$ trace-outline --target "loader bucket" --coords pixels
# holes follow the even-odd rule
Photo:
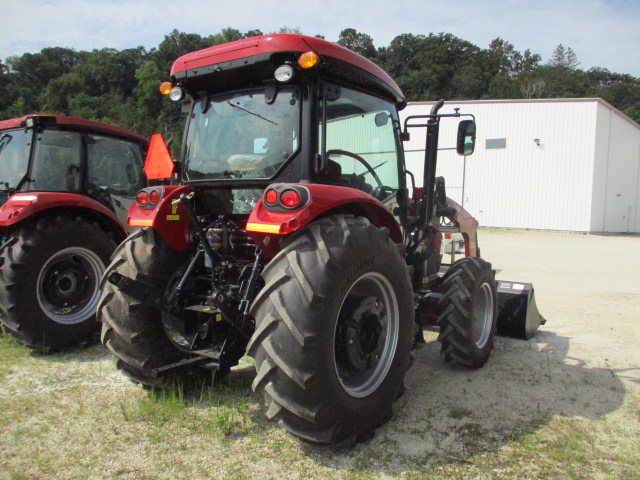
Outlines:
[[[499,280],[497,286],[498,306],[497,335],[508,336],[527,340],[533,337],[541,324],[545,324],[546,320],[539,313],[535,300],[533,286],[529,283],[523,283]]]

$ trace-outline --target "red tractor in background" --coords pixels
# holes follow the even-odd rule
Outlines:
[[[170,83],[160,88],[175,101],[191,98],[180,163],[180,185],[143,188],[129,211],[128,225],[141,227],[119,246],[104,276],[97,317],[103,322],[102,343],[114,354],[117,366],[135,381],[150,387],[160,387],[172,376],[212,369],[224,375],[246,354],[255,359],[256,376],[252,387],[264,395],[268,415],[301,440],[319,444],[349,445],[370,437],[391,415],[392,404],[402,394],[404,374],[410,365],[412,345],[422,339],[421,323],[437,321],[444,358],[448,364],[477,368],[487,362],[496,332],[498,304],[492,265],[479,257],[476,234],[477,221],[446,197],[444,180],[436,177],[439,124],[444,119],[465,117],[458,127],[457,151],[464,156],[473,153],[476,127],[471,115],[438,113],[444,102],[438,102],[429,115],[399,120],[398,111],[406,102],[396,83],[379,67],[354,52],[321,39],[298,35],[278,34],[246,39],[184,55],[173,64]],[[405,167],[402,143],[415,126],[426,126],[425,169],[419,186]],[[465,237],[466,257],[440,272],[440,222],[445,219]],[[175,168],[160,136],[153,136],[145,168],[149,178],[169,178]]]
[[[115,248],[127,236],[126,214],[137,192],[149,184],[143,173],[143,159],[148,143],[144,137],[122,128],[77,118],[54,115],[30,115],[0,122],[0,320],[3,330],[25,345],[44,351],[64,349],[97,336],[99,324],[95,319],[95,312],[100,293],[98,289],[100,278]]]

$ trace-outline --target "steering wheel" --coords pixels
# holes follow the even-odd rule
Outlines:
[[[374,169],[365,159],[358,155],[354,153],[348,151],[337,149],[333,149],[326,152],[326,156],[328,157],[332,155],[342,155],[350,157],[356,160],[363,165],[372,176],[377,184],[376,190],[384,193],[384,185],[377,174]]]

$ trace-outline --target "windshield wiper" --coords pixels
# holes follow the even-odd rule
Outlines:
[[[18,183],[18,184],[11,190],[16,191],[20,190],[25,182],[30,182],[34,180],[30,178],[29,177],[27,172]]]
[[[267,118],[266,118],[259,114],[250,110],[238,103],[230,100],[226,101],[230,106],[241,109],[242,110],[261,119],[273,124],[277,126],[277,123]]]

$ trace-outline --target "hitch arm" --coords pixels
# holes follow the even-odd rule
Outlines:
[[[156,293],[158,289],[156,285],[151,280],[143,278],[139,273],[137,279],[132,279],[113,271],[107,276],[107,281],[115,286],[119,290],[144,304],[152,306],[156,308],[162,308],[163,304],[162,297]]]

